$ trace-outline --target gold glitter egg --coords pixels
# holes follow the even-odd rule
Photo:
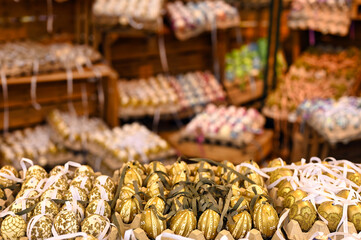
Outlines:
[[[121,202],[119,206],[116,209],[117,213],[118,212],[124,223],[131,223],[134,219],[136,215],[140,213],[140,206],[138,201],[136,198],[132,197]]]
[[[54,201],[47,199],[44,200],[39,202],[35,207],[33,211],[33,214],[34,216],[39,215],[45,215],[51,218],[52,219],[59,213],[59,209],[57,205]]]
[[[11,186],[16,183],[14,182],[16,181],[14,181],[2,176],[0,176],[0,185],[6,188],[10,187]],[[8,175],[10,174],[7,172],[6,172],[0,170],[0,172]]]
[[[310,230],[310,229],[314,223],[317,217],[316,209],[315,208],[310,201],[307,201],[299,200],[292,205],[290,209],[289,215],[290,219],[296,220],[299,224],[302,230],[306,232]]]
[[[65,167],[60,165],[58,165],[54,167],[49,173],[49,175],[53,176],[56,175],[60,174],[64,172],[65,172]]]
[[[135,195],[135,192],[134,187],[133,187],[129,185],[125,185],[127,186],[123,186],[120,191],[119,198],[122,201],[126,199],[130,198]]]
[[[303,198],[307,197],[307,193],[299,189],[292,191],[287,194],[283,202],[283,207],[285,208],[289,208],[296,202],[303,199]]]
[[[217,227],[219,223],[220,219],[220,215],[216,212],[214,210],[208,209],[201,214],[201,215],[198,222],[198,229],[203,233],[206,240],[212,240],[216,237],[217,233]]]
[[[234,216],[233,215],[233,219],[234,223],[232,224],[229,222],[227,222],[227,227],[230,232],[235,239],[239,239],[245,237],[248,231],[249,232],[251,230],[252,226],[252,219],[250,214],[246,211],[241,211],[241,212]]]
[[[35,205],[38,201],[39,194],[36,190],[32,189],[24,189],[26,190],[21,190],[16,197],[16,199],[22,198],[27,200],[27,203],[28,201],[30,205]]]
[[[253,171],[251,171],[245,176],[248,178],[254,182],[255,182],[255,184],[259,186],[264,187],[264,181],[262,176],[257,173]],[[250,182],[245,180],[244,183],[245,188],[246,188],[252,185]]]
[[[277,196],[279,197],[283,197],[283,198],[290,192],[294,190],[290,182],[286,180],[285,180],[281,181],[281,182],[277,191]]]
[[[79,228],[79,227],[76,215],[75,213],[71,211],[63,210],[64,211],[60,211],[56,216],[54,220],[54,227],[56,231],[59,235],[74,233],[78,232]]]
[[[91,178],[86,176],[77,176],[70,182],[70,186],[74,186],[82,189],[86,191],[87,194],[91,191],[93,186]]]
[[[62,207],[61,207],[60,211],[69,211],[73,212],[76,216],[76,218],[79,224],[84,218],[85,213],[85,209],[83,205],[76,201],[66,201]]]
[[[165,203],[163,199],[157,196],[156,197],[152,197],[152,198],[148,200],[144,208],[145,209],[151,208],[149,207],[153,205],[154,205],[157,210],[159,213],[163,213],[165,208]]]
[[[166,229],[166,221],[159,219],[156,212],[157,211],[152,208],[151,208],[144,210],[141,215],[140,226],[146,233],[149,238],[154,239]]]
[[[343,212],[343,208],[342,205],[335,204],[331,201],[327,201],[320,204],[318,208],[318,213],[329,222],[328,223],[327,225],[330,231],[331,232],[335,232],[337,229],[337,227],[342,217]]]
[[[18,213],[24,210],[33,206],[33,204],[31,204],[31,202],[26,199],[16,199],[11,205],[9,210],[15,213]],[[32,214],[31,210],[30,212],[27,213],[22,215],[22,216],[24,215],[26,216],[25,220],[27,221],[31,218]]]
[[[126,166],[130,166],[129,167],[134,169],[138,171],[140,175],[144,175],[146,171],[145,167],[139,162],[137,161],[129,161],[131,162],[127,162],[126,165]]]
[[[99,240],[91,235],[88,235],[85,237],[77,237],[76,240]]]
[[[42,201],[47,199],[52,200],[54,199],[63,200],[63,197],[64,191],[57,189],[49,189],[45,191],[44,191],[42,195],[41,196],[40,201]]]
[[[74,201],[72,200],[79,201],[84,201],[84,202],[88,201],[88,196],[84,190],[80,188],[74,186],[70,186],[68,190],[65,191],[64,196],[64,200],[69,201]]]
[[[287,165],[286,164],[281,158],[276,158],[274,159],[269,162],[267,167],[270,168],[278,167],[283,166]]]
[[[133,182],[136,181],[139,187],[142,186],[142,178],[138,171],[137,171],[134,169],[128,167],[125,174],[123,183],[124,185],[131,184],[133,185]]]
[[[94,182],[94,186],[96,186],[98,185],[103,187],[107,189],[111,192],[114,193],[115,191],[116,185],[113,179],[108,176],[104,175],[101,175],[96,178]]]
[[[259,204],[259,206],[253,211],[255,211],[253,215],[254,217],[253,221],[255,228],[259,230],[261,233],[264,238],[272,237],[276,231],[279,220],[278,215],[276,211],[270,204],[266,202],[263,202]]]
[[[3,189],[0,189],[0,199],[4,199],[5,197],[5,193]]]
[[[74,174],[74,178],[78,176],[87,177],[91,178],[92,180],[94,177],[94,171],[90,166],[86,165],[83,165],[81,166],[75,170]]]
[[[16,177],[18,178],[19,176],[19,174],[15,167],[14,167],[10,165],[4,165],[0,170],[0,172],[7,173],[5,174],[12,175],[9,173],[11,173]]]
[[[4,240],[16,240],[20,238],[25,236],[26,226],[26,224],[25,220],[21,217],[17,215],[11,216],[13,215],[9,215],[5,217],[6,218],[2,221],[0,230],[1,232],[1,236],[2,236]]]
[[[279,179],[283,177],[292,176],[293,176],[293,172],[289,169],[287,169],[281,168],[283,169],[278,169],[271,173],[270,176],[270,182],[271,184],[275,182]],[[278,187],[280,183],[279,182],[276,186]]]
[[[114,194],[107,189],[103,187],[98,185],[99,186],[94,186],[89,195],[89,201],[91,202],[98,199],[102,199],[108,201],[113,200],[114,196]]]
[[[170,224],[170,228],[175,234],[187,237],[190,233],[192,231],[196,228],[197,221],[195,216],[193,212],[189,210],[185,209],[178,212],[172,217]]]
[[[239,170],[240,173],[244,175],[248,173],[250,171],[254,172],[253,170],[245,166],[241,166]],[[259,165],[254,161],[252,160],[248,160],[242,163],[247,163],[258,169],[259,169]]]
[[[221,178],[224,182],[226,184],[230,183],[239,186],[239,180],[237,175],[235,175],[237,174],[231,171],[229,171],[227,172],[221,176]]]
[[[152,162],[148,165],[147,172],[148,174],[152,173],[156,171],[160,171],[166,173],[167,173],[167,171],[166,167],[163,165],[164,164],[158,161],[154,161]]]
[[[361,174],[357,172],[353,173],[349,173],[351,172],[347,173],[347,179],[351,180],[353,182],[359,186],[361,185]]]
[[[359,232],[361,231],[361,204],[359,203],[356,204],[358,205],[349,205],[348,210],[348,221],[353,223],[358,233]]]
[[[51,176],[50,177],[47,181],[48,183],[49,181],[53,182],[49,187],[48,189],[54,189],[67,190],[69,186],[68,182],[68,178],[64,175],[55,175]]]
[[[110,219],[111,215],[111,208],[108,202],[102,199],[97,199],[99,200],[95,200],[89,203],[85,211],[85,215],[86,217],[94,214],[98,214],[106,217]]]
[[[230,204],[231,208],[235,207],[235,206],[240,199],[240,198],[244,198],[243,199],[240,203],[236,210],[238,211],[236,212],[240,212],[244,210],[249,210],[249,203],[246,199],[241,196],[233,196],[232,198],[231,196],[231,200]]]
[[[42,179],[47,178],[47,174],[48,175],[44,168],[40,167],[42,166],[36,165],[31,166],[28,170],[27,168],[26,177],[26,178],[37,177],[38,179]]]
[[[246,191],[242,193],[242,195],[248,202],[252,202],[251,201],[254,196],[263,194],[268,195],[267,190],[264,188],[260,186],[256,185],[250,185],[246,190]]]
[[[172,178],[172,185],[176,185],[175,184],[180,182],[184,182],[188,180],[189,180],[189,176],[186,170],[179,172],[175,175]]]
[[[218,166],[215,173],[216,173],[217,176],[220,177],[224,175],[226,173],[230,171],[230,170],[221,166]],[[227,166],[227,167],[232,169],[235,170],[235,167],[231,162],[227,161],[223,161],[222,164]]]
[[[183,161],[178,160],[178,161],[175,162],[172,166],[169,172],[169,173],[171,176],[175,176],[179,173],[185,171],[189,176],[190,172],[188,165]]]
[[[350,190],[345,189],[343,190],[342,190],[336,194],[336,196],[346,199],[348,199],[350,192]],[[355,196],[352,196],[351,198],[352,200],[356,199]]]
[[[81,231],[94,237],[97,238],[105,231],[106,231],[106,227],[109,222],[109,220],[103,216],[97,214],[93,214],[85,218],[81,224]],[[107,233],[104,233],[104,237],[105,237]]]
[[[37,176],[33,176],[33,177],[26,178],[22,185],[21,189],[23,190],[28,189],[35,189],[37,188],[39,184],[41,179],[40,180]],[[45,182],[44,183],[45,185]]]
[[[254,205],[252,215],[252,219],[255,219],[256,217],[256,215],[255,215],[257,211],[258,208],[262,206],[262,204],[267,203],[268,201],[268,199],[266,197],[262,196],[260,197],[258,197],[255,204]]]
[[[47,216],[43,215],[37,215],[39,216],[35,216],[29,221],[28,226],[32,226],[33,227],[28,230],[31,236],[26,236],[31,240],[44,240],[48,238],[52,237],[52,231],[51,231],[53,223],[52,219]]]

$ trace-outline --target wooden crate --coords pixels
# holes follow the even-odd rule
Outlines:
[[[43,122],[50,111],[56,108],[67,111],[69,106],[70,101],[79,115],[85,114],[96,115],[104,118],[109,125],[113,126],[117,125],[118,95],[116,85],[117,76],[107,65],[100,64],[95,66],[100,72],[102,77],[101,81],[94,79],[95,73],[89,69],[85,69],[83,73],[72,71],[73,79],[73,93],[68,96],[67,87],[67,76],[65,72],[58,72],[38,75],[37,80],[37,96],[36,101],[42,107],[38,110],[33,107],[30,91],[30,87],[31,77],[19,77],[7,79],[8,95],[8,101],[4,103],[3,92],[0,93],[0,129],[4,129],[4,117],[5,107],[7,106],[9,110],[9,129],[31,126]],[[105,101],[103,114],[100,111],[98,96],[98,91],[101,83],[104,90]],[[86,97],[89,102],[85,105],[86,101],[82,101]]]
[[[159,133],[165,139],[175,148],[179,155],[183,155],[189,157],[202,157],[211,159],[217,161],[222,161],[227,160],[235,164],[238,164],[244,161],[252,159],[258,162],[260,162],[271,153],[272,149],[272,145],[273,131],[269,130],[265,130],[263,134],[256,137],[252,143],[247,146],[243,148],[237,148],[225,146],[209,144],[200,144],[193,142],[184,141],[180,141],[181,137],[180,131],[175,132]]]
[[[264,89],[264,84],[263,80],[259,79],[258,78],[255,82],[255,86],[254,90],[248,82],[244,90],[241,90],[239,86],[236,85],[230,86],[225,85],[225,87],[227,94],[228,99],[231,104],[236,105],[242,105],[250,102],[256,100],[260,99],[263,95]]]

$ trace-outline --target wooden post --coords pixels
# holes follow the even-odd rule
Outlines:
[[[105,94],[105,119],[109,126],[113,127],[118,126],[118,121],[119,101],[119,97],[117,84],[118,78],[118,76],[116,72],[112,70],[109,71],[111,71],[107,77],[103,79],[103,86]]]

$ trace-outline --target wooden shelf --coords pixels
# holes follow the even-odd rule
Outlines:
[[[54,82],[63,81],[67,79],[67,75],[66,71],[58,71],[56,72],[43,74],[39,74],[37,77],[37,83],[50,82]],[[73,69],[72,74],[73,80],[79,80],[91,78],[96,77],[96,76],[95,72],[91,69],[87,68],[84,68],[84,72],[74,71]],[[31,81],[32,76],[26,76],[24,77],[13,77],[7,78],[7,84],[10,85],[23,84],[30,83]],[[112,69],[108,66],[104,64],[97,64],[93,66],[99,71],[99,72],[102,76],[103,77],[108,77],[112,75],[114,73]]]
[[[272,145],[273,131],[269,130],[265,130],[263,134],[256,137],[252,143],[247,146],[243,148],[238,148],[218,145],[208,144],[200,144],[193,142],[180,141],[180,131],[174,132],[170,132],[160,133],[160,136],[166,140],[177,150],[178,154],[187,156],[188,157],[203,157],[211,159],[220,162],[226,160],[236,164],[252,159],[258,162],[262,161],[266,157],[271,153],[272,149]]]

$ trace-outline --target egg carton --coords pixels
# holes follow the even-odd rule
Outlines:
[[[329,230],[326,223],[320,220],[315,221],[315,222],[311,228],[308,232],[303,232],[298,222],[294,220],[292,220],[287,216],[282,225],[283,229],[287,236],[287,239],[292,240],[306,240],[313,239],[317,233],[322,233],[325,235],[331,234]],[[269,194],[274,204],[275,208],[280,217],[288,210],[288,208],[284,209],[283,204],[284,198],[277,196],[278,187],[275,187],[270,190]],[[347,226],[349,234],[357,233],[356,229],[353,223],[347,222],[348,226]],[[341,235],[342,236],[337,236],[330,239],[336,240],[340,240],[345,237]],[[344,224],[340,225],[340,229],[344,229]]]

